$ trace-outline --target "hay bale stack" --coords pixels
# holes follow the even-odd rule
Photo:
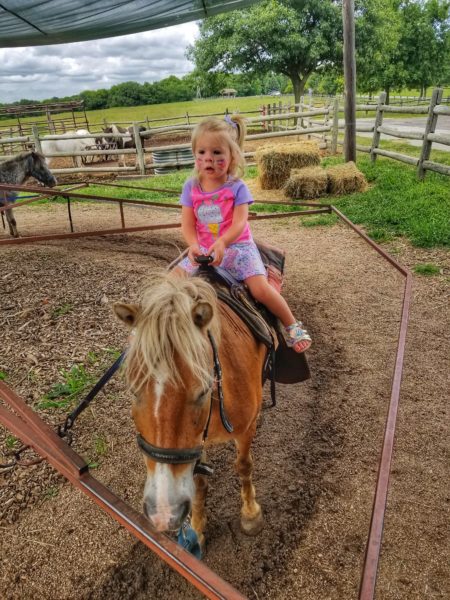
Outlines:
[[[310,141],[302,141],[302,142],[264,146],[256,152],[256,161],[258,165],[259,173],[259,184],[262,189],[280,189],[290,176],[291,169],[318,165],[320,162],[320,153],[317,143]]]
[[[311,199],[319,197],[327,193],[328,179],[327,172],[320,166],[308,167],[300,169],[292,169],[289,178],[284,185],[285,195],[290,198],[299,199]]]
[[[365,191],[368,187],[366,179],[356,166],[354,162],[351,161],[346,163],[329,167],[326,170],[328,178],[328,193],[334,195],[351,193],[361,191]]]

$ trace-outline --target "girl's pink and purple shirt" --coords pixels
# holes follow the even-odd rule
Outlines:
[[[212,192],[203,192],[197,179],[190,179],[184,185],[180,200],[181,205],[193,208],[196,220],[197,239],[200,245],[208,248],[222,235],[228,230],[232,223],[234,207],[241,204],[252,204],[253,200],[250,191],[244,182],[240,180],[231,180]],[[253,241],[248,222],[243,231],[233,244]]]

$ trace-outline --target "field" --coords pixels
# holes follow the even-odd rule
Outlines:
[[[191,101],[132,107],[119,107],[87,111],[86,113],[91,131],[98,131],[102,126],[105,120],[110,123],[125,123],[129,124],[135,121],[141,121],[159,119],[163,119],[170,123],[177,123],[177,117],[183,117],[184,122],[187,114],[196,121],[195,116],[216,113],[222,114],[226,111],[231,112],[252,113],[260,110],[262,105],[274,104],[278,106],[280,102],[284,105],[294,103],[294,95],[284,95],[280,97],[260,96],[229,98],[196,99]],[[0,127],[15,125],[16,121],[12,119],[1,119]],[[313,97],[314,105],[323,106],[325,100],[321,97]],[[359,111],[356,117],[364,117],[374,115],[374,112]],[[71,118],[71,113],[60,113],[56,118]],[[24,117],[21,121],[25,123],[37,120],[30,117]],[[450,88],[444,88],[444,97],[450,96]],[[388,112],[384,118],[393,118],[397,115]],[[418,96],[417,92],[405,92],[405,95],[411,95]],[[256,112],[248,116],[257,116]],[[405,117],[416,115],[404,114]],[[306,96],[305,102],[309,101]]]
[[[256,538],[245,538],[238,529],[239,485],[233,471],[234,451],[230,444],[210,451],[209,458],[215,469],[209,487],[206,564],[250,598],[284,600],[295,598],[345,600],[357,597],[393,369],[404,280],[354,233],[333,219],[323,216],[255,222],[252,227],[256,237],[285,248],[287,255],[285,294],[295,313],[302,317],[315,342],[307,354],[313,378],[303,384],[277,387],[278,406],[263,411],[254,445],[255,487],[265,515],[265,530]],[[448,501],[445,487],[448,446],[446,387],[448,372],[449,339],[448,178],[430,173],[424,183],[416,182],[413,169],[381,158],[374,166],[362,156],[357,162],[371,183],[368,192],[331,201],[370,232],[401,263],[413,271],[413,296],[391,481],[377,591],[377,600],[414,600],[448,598],[450,590],[445,566]],[[111,304],[119,299],[135,299],[148,271],[166,266],[185,245],[177,231],[59,241],[5,248],[0,251],[0,326],[2,333],[0,376],[51,424],[59,423],[126,344],[127,333],[112,315]],[[0,597],[10,600],[101,600],[158,598],[195,599],[199,594],[44,464],[0,471]],[[96,476],[139,511],[145,472],[135,441],[130,412],[130,395],[121,377],[116,377],[77,423],[73,447],[87,459]],[[17,211],[20,233],[60,231],[68,225],[65,204],[50,202]],[[82,202],[72,207],[76,230],[118,225],[117,208]],[[127,224],[177,221],[178,212],[161,208],[127,209]],[[18,442],[0,425],[0,463]],[[256,198],[281,198],[279,193],[258,190],[255,169],[250,169],[246,178]],[[186,172],[149,181],[178,189]]]

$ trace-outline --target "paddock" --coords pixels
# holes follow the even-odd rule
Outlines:
[[[285,248],[287,255],[285,294],[296,312],[302,315],[315,341],[308,355],[313,376],[310,381],[292,386],[278,386],[278,406],[263,411],[254,446],[255,481],[266,517],[266,530],[257,538],[245,538],[237,528],[238,502],[229,502],[229,497],[238,494],[238,481],[231,473],[234,450],[228,446],[210,452],[215,471],[209,496],[206,565],[249,598],[355,598],[358,589],[390,389],[402,300],[403,278],[345,226],[305,228],[295,219],[254,222],[254,235]],[[3,290],[0,317],[4,336],[0,369],[8,374],[7,382],[34,407],[61,377],[61,371],[82,364],[97,375],[111,360],[111,353],[124,347],[127,334],[111,315],[111,302],[134,296],[147,271],[166,266],[184,246],[178,232],[174,231],[99,236],[2,248],[0,256]],[[0,543],[4,560],[0,590],[3,597],[128,598],[140,598],[158,588],[161,597],[198,598],[194,589],[60,478],[46,463],[2,473],[2,521],[16,525],[5,531]],[[445,361],[444,337],[429,338],[423,353],[423,330],[447,331],[441,307],[446,286],[417,279],[407,349],[391,487],[377,589],[377,598],[424,598],[432,581],[436,594],[446,586],[439,564],[443,564],[444,541],[435,532],[444,530],[446,514],[430,508],[443,505],[444,450],[439,413],[444,410],[444,374],[435,361]],[[73,447],[95,465],[95,476],[140,511],[143,470],[129,410],[130,399],[123,381],[116,377],[77,425]],[[30,235],[37,230],[51,234],[68,225],[65,206],[28,207],[21,215],[22,235]],[[117,206],[82,204],[73,209],[77,230],[88,231],[94,218],[110,228],[117,223]],[[178,221],[177,212],[164,209],[128,207],[129,226]],[[402,264],[413,264],[418,252],[400,243],[395,255]],[[54,425],[68,410],[38,409],[46,421]],[[415,455],[426,450],[430,472],[416,471]],[[9,433],[0,427],[2,449]]]

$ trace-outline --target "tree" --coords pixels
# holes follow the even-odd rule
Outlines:
[[[144,99],[142,85],[134,81],[130,81],[112,86],[109,91],[108,98],[108,107],[123,106],[135,106],[144,104]]]
[[[199,71],[229,73],[233,72],[254,73],[261,75],[272,72],[285,75],[291,80],[294,92],[295,102],[299,102],[309,76],[321,65],[336,62],[342,51],[342,22],[340,5],[334,0],[302,0],[294,1],[266,0],[248,9],[208,18],[203,21],[200,27],[200,37],[188,50],[188,57],[194,61]]]
[[[84,102],[84,106],[86,110],[102,109],[108,107],[108,96],[109,92],[105,89],[98,89],[100,90],[90,91],[88,90],[81,92],[80,97]]]
[[[449,10],[450,4],[448,0],[428,0],[421,2],[406,0],[402,6],[403,26],[399,52],[405,66],[405,83],[410,87],[419,88],[423,97],[428,86],[442,84],[446,67],[448,72],[450,57],[450,27]]]
[[[362,91],[372,93],[382,89],[388,92],[391,87],[397,87],[402,85],[405,76],[404,65],[399,56],[399,42],[403,24],[398,8],[399,0],[357,0],[355,7],[355,29],[356,49],[357,83],[358,89]]]

